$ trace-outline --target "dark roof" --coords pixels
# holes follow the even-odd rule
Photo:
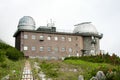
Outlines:
[[[89,36],[95,36],[101,39],[103,35],[102,33],[101,35],[95,34],[97,35],[88,33],[84,34],[77,33],[65,32],[49,32],[43,31],[31,30],[19,29],[14,33],[13,37],[15,37],[21,32],[29,32],[40,33],[53,34],[66,35],[80,36],[84,36],[82,37]]]

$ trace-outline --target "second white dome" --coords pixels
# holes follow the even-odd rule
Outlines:
[[[94,34],[98,34],[97,30],[93,24],[90,23],[92,22],[83,22],[85,23],[81,23],[74,26],[76,26],[73,32],[74,33],[87,33]]]

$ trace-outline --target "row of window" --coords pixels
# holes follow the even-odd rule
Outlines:
[[[53,49],[56,53],[57,52],[60,50],[58,49],[60,48],[56,47]],[[64,47],[62,47],[61,50],[63,52],[67,51],[67,49]],[[42,45],[39,49],[40,51],[44,51],[44,47]],[[32,51],[35,51],[36,49],[35,45],[34,47],[33,45],[31,48]],[[52,48],[51,47],[47,47],[47,51],[50,52],[48,51],[52,51]],[[27,51],[28,50],[28,46],[24,46],[24,50]],[[68,48],[69,53],[70,52],[72,52],[72,48]]]
[[[37,38],[35,37],[37,36],[33,35],[30,37],[34,40]],[[67,39],[65,37],[61,37],[61,40],[64,41]],[[28,39],[28,35],[24,35],[24,39]],[[44,40],[44,36],[40,36],[40,40]],[[51,38],[53,37],[49,36],[48,35],[47,40],[51,40]],[[58,39],[57,35],[56,37],[55,35],[54,40],[57,41]],[[71,42],[72,40],[73,39],[69,37],[68,40],[69,41]],[[77,38],[76,37],[76,39],[77,39]]]

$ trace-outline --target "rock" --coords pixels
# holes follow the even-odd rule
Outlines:
[[[98,80],[97,77],[93,77],[89,80]]]
[[[17,70],[12,70],[13,75],[16,71]]]
[[[75,72],[77,72],[77,69],[72,70]]]
[[[9,80],[9,74],[7,75],[0,80]]]
[[[96,74],[97,79],[100,80],[105,80],[106,78],[105,73],[104,75],[103,71],[98,71]]]
[[[66,58],[64,57],[60,58],[63,60]]]
[[[47,76],[42,72],[41,71],[38,75],[41,79],[42,80],[46,80],[45,76]]]
[[[84,80],[84,79],[83,75],[79,75],[78,80]]]
[[[38,63],[36,62],[34,62],[34,65],[38,65]]]

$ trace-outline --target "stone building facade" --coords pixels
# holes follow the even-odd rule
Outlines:
[[[37,29],[35,31],[35,22],[32,17],[28,16],[25,16],[19,20],[18,29],[14,35],[15,39],[15,47],[19,50],[23,52],[26,57],[30,57],[32,58],[37,57],[43,59],[58,59],[70,56],[78,56],[85,55],[98,54],[100,52],[99,41],[102,37],[102,34],[99,34],[93,25],[92,26],[90,22],[87,22],[75,25],[76,26],[78,26],[74,29],[73,33],[64,32],[60,32],[56,31],[56,27],[54,27],[54,23],[48,23],[47,26],[41,26]],[[87,28],[86,29],[82,29],[82,26],[83,28]],[[79,29],[80,27],[81,29]]]

